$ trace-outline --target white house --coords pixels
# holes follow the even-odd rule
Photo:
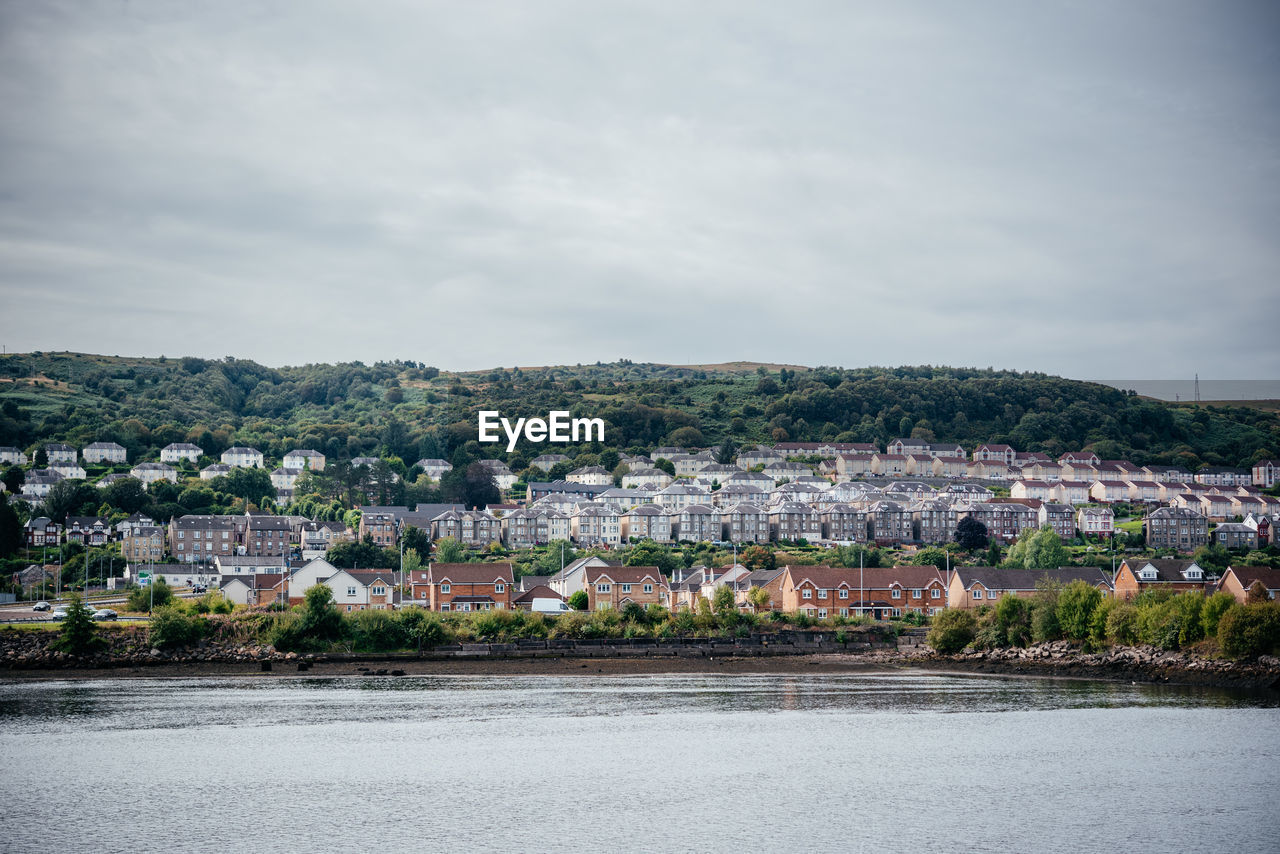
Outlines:
[[[201,470],[200,475],[200,480],[211,480],[217,477],[227,475],[232,471],[232,467],[228,465],[220,463],[213,463]]]
[[[179,464],[183,459],[190,460],[194,465],[203,453],[203,449],[197,445],[189,443],[172,443],[161,449],[160,461],[169,464]]]
[[[84,468],[74,461],[71,462],[59,461],[50,463],[49,470],[56,472],[66,479],[81,480],[86,479],[87,474]]]
[[[130,475],[140,481],[145,487],[160,480],[167,480],[172,483],[176,483],[178,479],[176,470],[168,464],[152,462],[144,462],[136,465],[130,470]]]
[[[21,449],[10,446],[4,446],[0,448],[0,463],[4,463],[12,465],[26,465],[28,461],[26,455]]]
[[[85,447],[82,451],[82,458],[87,463],[123,463],[127,461],[127,450],[122,446],[113,442],[95,442]]]
[[[78,454],[75,448],[69,445],[62,443],[49,443],[44,446],[49,463],[62,462],[69,462],[73,463],[77,460]]]
[[[264,458],[261,452],[253,448],[238,446],[227,449],[222,453],[221,458],[222,463],[233,467],[253,467],[260,468],[264,467]]]
[[[324,471],[326,459],[325,455],[315,450],[303,449],[296,449],[289,452],[283,457],[283,468],[300,471],[308,469],[314,471]]]

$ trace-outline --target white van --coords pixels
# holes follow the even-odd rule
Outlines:
[[[530,610],[535,613],[551,615],[572,612],[572,608],[568,606],[567,602],[557,598],[539,598],[535,597],[532,601]]]

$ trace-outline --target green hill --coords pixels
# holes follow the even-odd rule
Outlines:
[[[154,458],[168,442],[193,441],[213,455],[233,444],[253,445],[275,459],[294,447],[311,447],[337,459],[368,454],[395,456],[410,464],[423,456],[463,460],[483,455],[505,457],[518,472],[536,455],[563,447],[524,443],[510,456],[502,446],[476,444],[477,409],[494,409],[509,417],[543,415],[554,408],[607,421],[606,443],[581,450],[642,450],[663,443],[706,447],[760,442],[833,440],[883,443],[901,435],[966,445],[996,441],[1051,455],[1087,447],[1105,458],[1196,467],[1206,464],[1244,466],[1260,458],[1280,456],[1280,414],[1248,406],[1166,404],[1100,385],[1041,374],[929,366],[890,368],[803,368],[743,363],[698,366],[616,363],[448,373],[411,361],[268,368],[246,360],[149,359],[62,353],[31,353],[0,356],[0,444],[28,448],[53,439],[79,446],[94,441],[117,441],[130,450],[130,460]]]

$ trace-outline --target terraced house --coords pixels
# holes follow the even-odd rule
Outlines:
[[[422,580],[412,582],[412,598],[420,602],[425,600],[430,610],[443,612],[454,611],[466,612],[510,609],[514,576],[512,563],[467,563],[463,564],[431,564]]]
[[[669,598],[669,589],[664,577],[656,566],[612,566],[600,567],[592,566],[585,569],[585,589],[588,595],[588,610],[620,609],[630,602],[646,608],[650,604],[666,605]]]
[[[719,510],[711,506],[703,504],[690,505],[671,515],[674,539],[694,542],[719,541],[722,537],[722,518]]]
[[[770,532],[770,522],[768,513],[759,505],[749,502],[738,502],[723,513],[723,520],[725,524],[726,537],[729,542],[741,544],[761,544],[769,542]]]
[[[660,505],[650,503],[637,505],[621,516],[620,521],[623,537],[629,540],[639,540],[648,539],[658,543],[668,543],[673,542],[670,513]]]
[[[1144,518],[1143,525],[1148,547],[1154,549],[1170,548],[1182,552],[1189,553],[1209,542],[1208,520],[1204,515],[1192,509],[1184,507],[1162,507],[1151,512]]]

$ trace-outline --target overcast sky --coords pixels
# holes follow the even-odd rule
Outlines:
[[[1280,3],[1263,2],[654,2],[76,2],[0,0],[0,343],[12,350],[70,350],[126,355],[239,355],[273,365],[404,358],[453,369],[630,359],[676,363],[745,360],[853,366],[935,363],[1041,370],[1075,377],[1280,378]]]

